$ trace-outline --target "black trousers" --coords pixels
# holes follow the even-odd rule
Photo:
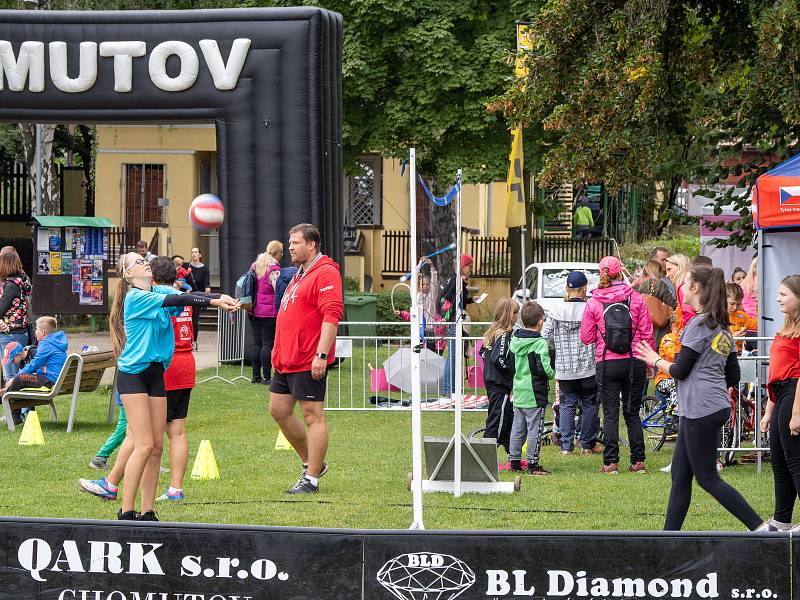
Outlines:
[[[251,351],[251,360],[254,378],[262,378],[265,380],[270,380],[272,367],[271,362],[271,353],[273,348],[276,329],[276,317],[269,317],[263,318],[257,317],[253,317],[250,321],[253,333],[253,343]]]
[[[639,413],[646,384],[646,370],[644,362],[634,359],[616,359],[601,361],[597,365],[596,378],[598,389],[598,396],[603,409],[603,463],[608,465],[619,463],[619,413],[621,404],[623,417],[625,421],[630,448],[630,458],[631,464],[645,460],[645,450],[643,432]]]
[[[794,436],[790,434],[789,426],[798,379],[789,379],[772,384],[776,402],[770,422],[770,447],[775,493],[775,505],[774,520],[791,524],[794,505],[800,491],[800,436]]]
[[[44,374],[35,374],[19,373],[12,378],[8,386],[7,392],[15,392],[27,388],[37,388],[41,387],[52,388],[53,384]],[[13,409],[12,415],[15,426],[21,424],[21,409]]]
[[[486,388],[489,401],[485,430],[483,438],[496,438],[498,446],[503,446],[508,453],[511,430],[514,415],[513,406],[510,400],[510,391]]]
[[[664,530],[673,531],[680,530],[687,514],[692,494],[692,480],[696,479],[699,486],[714,497],[721,505],[751,530],[756,529],[763,521],[736,489],[721,479],[716,467],[717,454],[717,445],[722,427],[730,417],[730,409],[723,409],[710,415],[696,419],[680,418],[678,435],[672,461],[671,472],[672,482],[666,516]]]

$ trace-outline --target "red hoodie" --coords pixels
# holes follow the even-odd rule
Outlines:
[[[632,349],[635,356],[635,349],[639,342],[644,340],[652,347],[654,346],[653,327],[647,308],[640,294],[623,282],[614,282],[610,288],[598,288],[593,291],[586,308],[582,321],[580,334],[582,343],[587,344],[596,343],[596,355],[597,361],[603,360],[605,345],[602,335],[605,335],[604,308],[603,303],[608,304],[625,301],[630,298],[630,307],[633,329]],[[629,359],[631,354],[619,355],[609,349],[605,354],[605,360]]]
[[[276,331],[272,355],[272,365],[279,373],[288,373],[310,371],[312,362],[316,354],[323,322],[331,323],[337,326],[343,314],[342,280],[338,264],[323,254],[305,273],[298,272],[288,286],[283,296],[277,318]],[[328,365],[335,360],[335,340],[328,352]]]

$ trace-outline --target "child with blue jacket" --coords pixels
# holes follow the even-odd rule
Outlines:
[[[45,316],[37,319],[35,333],[38,343],[35,354],[31,360],[9,381],[5,388],[0,389],[0,398],[7,393],[21,390],[25,388],[51,388],[56,381],[66,361],[68,342],[64,332],[58,330],[57,320],[53,317]],[[15,409],[12,413],[14,425],[22,424],[21,409]],[[14,357],[9,357],[12,361]]]

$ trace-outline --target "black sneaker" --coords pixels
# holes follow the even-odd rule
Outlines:
[[[323,466],[318,478],[320,478],[325,475],[328,471],[328,464],[323,462]],[[302,468],[301,478],[304,478],[307,474],[308,466],[307,464],[303,464],[303,470]]]
[[[295,486],[285,492],[287,494],[293,495],[298,494],[311,494],[319,492],[319,487],[311,482],[308,478],[304,476],[299,479]]]
[[[251,379],[251,384],[261,384],[263,380],[262,379],[261,377],[254,377],[252,378]]]
[[[519,460],[510,460],[509,463],[509,471],[512,472],[523,472],[523,470],[521,466],[521,461]]]
[[[132,521],[139,520],[140,515],[134,510],[124,512],[120,509],[117,514],[117,520],[127,520]]]
[[[154,510],[149,510],[142,513],[138,516],[138,521],[159,521],[159,520]]]

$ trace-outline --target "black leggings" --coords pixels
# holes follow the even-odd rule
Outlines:
[[[791,523],[794,505],[800,489],[800,436],[790,434],[789,426],[794,402],[794,398],[798,380],[794,378],[774,383],[772,387],[776,403],[772,415],[770,423],[770,447],[775,493],[775,505],[774,520],[785,523]]]
[[[253,343],[251,351],[251,360],[254,378],[262,378],[266,380],[271,380],[271,353],[273,348],[276,329],[276,317],[269,317],[263,318],[255,317],[250,320],[253,332]]]
[[[763,521],[736,489],[722,480],[716,468],[717,455],[717,443],[720,437],[721,429],[730,416],[730,409],[726,408],[707,416],[696,419],[680,417],[679,431],[673,456],[671,470],[672,482],[664,527],[668,531],[678,531],[682,528],[691,500],[693,477],[700,487],[711,495],[727,510],[742,522],[750,530],[756,529]]]

